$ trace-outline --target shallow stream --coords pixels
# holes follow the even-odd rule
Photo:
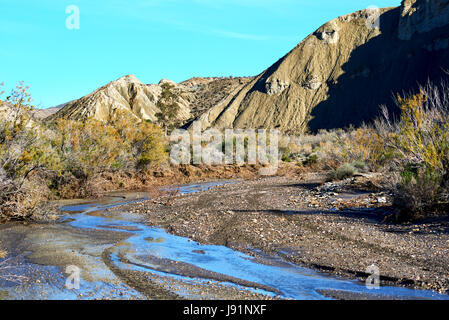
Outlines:
[[[54,224],[33,224],[27,225],[11,223],[0,227],[0,241],[9,251],[8,259],[0,261],[0,299],[159,299],[163,298],[204,299],[262,298],[266,297],[290,299],[326,299],[337,296],[343,297],[413,299],[449,299],[448,295],[441,295],[434,292],[397,287],[384,286],[377,289],[370,289],[361,282],[339,279],[288,263],[277,257],[270,257],[254,250],[255,258],[222,246],[201,245],[186,238],[171,235],[162,229],[146,226],[144,216],[109,209],[131,202],[140,201],[147,196],[143,193],[129,193],[105,198],[95,202],[62,206],[63,217]],[[223,183],[205,183],[180,187],[180,193],[200,192]],[[67,289],[66,284],[71,273],[70,283],[74,285],[78,274],[72,270],[79,270],[79,289]],[[69,273],[65,273],[67,266],[73,266]]]

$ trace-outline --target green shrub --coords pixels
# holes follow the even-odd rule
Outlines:
[[[367,165],[366,162],[357,160],[353,162],[352,161],[352,166],[357,169],[363,171],[367,169]]]
[[[401,183],[404,185],[408,185],[412,183],[413,180],[416,180],[415,181],[419,179],[419,167],[415,164],[406,164],[402,172],[400,172],[401,179],[402,179]]]
[[[357,170],[353,165],[346,163],[331,173],[330,172],[329,178],[332,180],[343,180],[354,176],[354,175],[357,171]]]

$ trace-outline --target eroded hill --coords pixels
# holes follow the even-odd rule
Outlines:
[[[385,104],[395,111],[394,94],[415,90],[430,79],[437,83],[449,68],[449,0],[404,0],[400,7],[375,10],[363,10],[337,18],[322,26],[276,63],[258,76],[253,78],[196,78],[177,84],[170,82],[179,98],[180,110],[178,117],[181,125],[188,127],[192,120],[200,120],[205,128],[276,128],[285,133],[300,133],[310,129],[314,131],[324,128],[339,128],[371,121],[379,115],[379,106]],[[156,121],[157,103],[164,80],[158,85],[144,85],[133,76],[126,76],[103,87],[91,94],[68,104],[51,118],[58,117],[81,119],[92,116],[106,122],[119,108],[128,111],[138,119]]]
[[[59,111],[47,119],[51,120],[59,117],[68,119],[81,120],[91,117],[103,121],[110,121],[119,110],[124,111],[137,119],[149,120],[153,122],[158,122],[157,114],[160,110],[157,105],[162,91],[162,87],[165,83],[171,86],[171,90],[177,97],[177,102],[180,107],[177,120],[182,124],[186,124],[200,115],[211,106],[215,106],[249,82],[251,78],[194,78],[178,84],[172,81],[164,79],[158,84],[144,84],[133,75],[127,75],[102,87],[89,95],[68,103]]]

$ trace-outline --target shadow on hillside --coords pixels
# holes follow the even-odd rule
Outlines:
[[[329,98],[316,106],[312,112],[312,119],[308,125],[314,133],[320,129],[331,129],[348,127],[352,124],[358,126],[365,122],[369,123],[373,119],[380,116],[380,105],[387,105],[393,114],[397,114],[398,110],[394,102],[396,93],[402,94],[418,90],[419,84],[424,85],[431,79],[436,83],[445,76],[444,70],[449,70],[449,50],[430,51],[425,47],[440,39],[447,39],[449,35],[449,26],[424,34],[415,34],[411,41],[403,41],[398,39],[399,9],[394,9],[383,14],[380,19],[381,34],[353,51],[348,62],[343,65],[344,74],[338,78],[338,85],[329,83]]]

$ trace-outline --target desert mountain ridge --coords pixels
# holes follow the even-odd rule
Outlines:
[[[169,82],[177,95],[180,108],[178,116],[180,123],[187,128],[193,120],[200,120],[205,128],[276,128],[285,133],[301,133],[309,129],[313,131],[359,125],[363,122],[369,122],[379,115],[379,105],[386,105],[394,112],[394,94],[416,90],[419,84],[423,84],[430,80],[437,82],[445,76],[445,70],[449,70],[449,0],[403,0],[400,7],[358,11],[335,19],[323,25],[305,39],[286,55],[261,74],[252,78],[194,78],[178,84],[164,79],[157,85],[146,85],[131,75],[119,79],[78,100],[69,103],[56,113],[50,116],[49,120],[59,117],[74,119],[84,119],[90,116],[106,122],[119,109],[127,111],[138,119],[156,121],[157,106],[162,84]]]
[[[80,99],[67,103],[57,112],[51,115],[46,119],[51,120],[58,118],[81,120],[91,117],[101,121],[110,121],[119,110],[124,111],[137,119],[148,120],[154,122],[158,121],[156,114],[160,111],[157,106],[164,83],[172,87],[171,91],[177,96],[177,102],[180,107],[177,118],[181,124],[185,124],[195,119],[211,106],[219,104],[228,97],[233,95],[252,79],[251,77],[225,78],[216,77],[204,78],[197,77],[178,83],[164,78],[157,84],[144,84],[133,75],[126,75],[100,88],[94,92]]]

